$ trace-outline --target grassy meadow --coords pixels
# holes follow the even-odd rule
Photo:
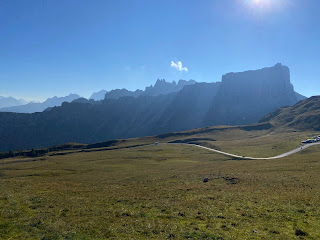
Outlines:
[[[0,239],[239,239],[320,239],[320,146],[314,146],[299,153],[282,159],[268,160],[238,160],[199,148],[183,145],[146,145],[154,142],[189,141],[237,154],[255,157],[266,157],[275,155],[291,150],[299,145],[300,141],[316,133],[302,132],[262,130],[248,131],[237,128],[223,129],[206,131],[195,130],[183,135],[179,134],[122,141],[111,147],[91,149],[87,151],[75,150],[61,151],[34,158],[9,158],[0,160]],[[209,182],[202,182],[207,177]],[[145,145],[136,147],[129,148],[136,145]]]

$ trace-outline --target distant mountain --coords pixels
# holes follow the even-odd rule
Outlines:
[[[105,94],[105,99],[118,99],[122,97],[138,97],[142,95],[144,91],[140,90],[132,91],[130,91],[124,88],[122,89],[118,89],[112,90],[109,92]]]
[[[108,92],[106,90],[102,90],[98,92],[94,92],[89,99],[94,99],[92,100],[98,101],[103,100],[105,98],[105,94]]]
[[[192,80],[187,81],[185,80],[179,80],[177,84],[174,80],[172,83],[168,82],[167,82],[163,79],[158,79],[154,86],[152,86],[146,87],[144,91],[142,90],[130,91],[126,89],[116,89],[109,92],[105,95],[105,99],[118,99],[121,97],[127,97],[131,96],[136,98],[143,95],[146,96],[152,96],[165,95],[171,93],[180,91],[184,86],[191,85],[196,83],[196,81]]]
[[[320,131],[320,96],[316,96],[303,100],[299,102],[293,106],[283,107],[278,109],[274,111],[262,118],[260,122],[265,122],[269,121],[276,126],[282,126],[291,127],[296,129],[303,130]]]
[[[27,103],[28,102],[22,99],[16,99],[12,97],[4,97],[0,96],[0,108],[2,108],[16,106],[22,105]]]
[[[76,99],[81,97],[79,95],[75,94],[70,94],[70,95],[63,97],[57,97],[49,98],[45,101],[41,103],[30,103],[23,105],[10,107],[2,108],[1,107],[0,111],[5,112],[27,113],[30,113],[41,112],[48,108],[59,106],[64,102],[71,102]]]
[[[161,117],[155,125],[154,128],[160,131],[156,134],[165,132],[180,131],[200,127],[204,127],[211,124],[206,124],[204,120],[205,120],[207,115],[210,110],[211,103],[214,102],[221,86],[221,81],[216,83],[198,83],[191,85],[186,86],[180,91],[175,94],[173,99],[163,112]]]
[[[281,106],[292,105],[299,101],[302,97],[295,92],[290,82],[289,68],[278,63],[273,67],[259,70],[227,74],[222,77],[222,82],[212,83],[196,83],[184,86],[180,91],[152,96],[142,94],[139,96],[121,97],[117,99],[107,99],[100,101],[78,99],[70,103],[63,103],[61,107],[54,107],[47,111],[40,113],[29,114],[7,113],[0,113],[0,150],[19,149],[44,147],[69,142],[92,143],[114,139],[145,136],[215,125],[232,125],[257,123],[262,117]]]
[[[191,85],[195,84],[197,82],[194,80],[188,80],[190,81],[183,80],[179,80],[177,84],[174,80],[172,83],[168,82],[167,83],[164,79],[160,80],[159,78],[154,86],[146,87],[145,91],[144,91],[143,95],[151,96],[155,96],[163,94],[163,95],[168,94],[173,92],[177,92],[181,90],[184,86]]]
[[[229,73],[222,76],[222,81],[221,86],[215,100],[212,104],[205,121],[207,124],[218,125],[239,125],[258,122],[261,118],[261,117],[279,107],[292,105],[305,98],[305,97],[295,92],[293,86],[290,81],[290,72],[288,67],[279,63],[274,66],[258,70],[254,70],[237,73]]]

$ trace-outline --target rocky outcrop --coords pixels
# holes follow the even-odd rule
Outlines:
[[[257,122],[266,114],[281,106],[293,105],[305,97],[296,93],[290,81],[290,72],[288,67],[278,63],[275,66],[258,70],[248,71],[237,73],[229,73],[223,76],[221,86],[206,118],[206,123],[210,125],[221,125],[219,124],[236,125],[247,124]]]
[[[191,85],[196,83],[196,81],[192,80],[187,81],[185,80],[179,80],[177,85],[176,81],[171,82],[173,83],[167,82],[163,79],[158,79],[155,84],[156,85],[152,86],[146,87],[144,91],[142,90],[137,89],[136,91],[130,91],[126,89],[116,89],[109,92],[105,94],[105,99],[118,99],[122,97],[134,97],[136,98],[140,96],[154,96],[170,94],[171,93],[180,91],[184,86]]]

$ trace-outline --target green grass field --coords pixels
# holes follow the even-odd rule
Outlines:
[[[299,146],[300,141],[315,134],[310,132],[293,132],[289,130],[265,130],[247,131],[236,128],[203,132],[194,129],[190,134],[157,138],[153,137],[124,141],[111,147],[80,152],[76,150],[56,152],[61,155],[50,154],[36,158],[9,158],[0,160],[0,239],[193,239],[320,239],[320,146],[315,146],[294,155],[282,159],[270,160],[238,160],[192,146],[178,145],[165,145],[124,148],[129,146],[189,139],[203,145],[212,146],[231,153],[255,157],[266,157],[282,153]],[[209,177],[209,183],[202,182],[205,177]]]

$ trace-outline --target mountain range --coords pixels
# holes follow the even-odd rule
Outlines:
[[[26,113],[30,113],[41,112],[48,108],[51,108],[56,106],[60,106],[64,102],[70,102],[76,99],[80,98],[80,96],[76,94],[70,94],[70,95],[63,97],[56,97],[49,98],[45,101],[40,103],[37,103],[33,102],[22,105],[18,105],[10,107],[5,107],[0,109],[1,112],[7,112]]]
[[[196,83],[196,81],[192,80],[187,81],[185,80],[179,80],[177,84],[174,80],[172,83],[166,82],[163,78],[162,80],[158,79],[154,86],[146,87],[144,91],[138,89],[135,91],[130,91],[126,89],[117,89],[109,91],[103,90],[94,93],[90,96],[89,100],[100,101],[106,99],[118,99],[121,97],[131,96],[134,97],[138,97],[142,95],[151,96],[155,96],[163,94],[167,94],[180,91],[184,86],[189,85]],[[11,97],[8,98],[0,97],[0,112],[32,113],[39,112],[49,109],[56,106],[60,106],[64,102],[71,102],[81,97],[76,94],[71,94],[64,97],[56,97],[48,98],[46,101],[38,103],[35,102],[29,103],[23,100],[18,100]],[[82,99],[77,102],[84,100]]]
[[[106,99],[118,99],[121,97],[134,97],[136,98],[140,96],[152,96],[165,95],[171,93],[180,91],[184,87],[188,85],[192,85],[196,83],[196,81],[194,80],[188,80],[190,81],[183,80],[179,80],[177,84],[175,81],[171,82],[172,83],[168,82],[164,79],[158,79],[155,84],[156,85],[152,86],[146,87],[144,91],[142,90],[137,89],[136,91],[130,91],[126,89],[116,89],[106,93],[105,98]]]
[[[106,94],[108,91],[104,90],[100,90],[99,92],[95,92],[91,95],[89,99],[96,100],[94,101],[99,101],[104,99]]]
[[[0,108],[16,106],[27,104],[28,102],[22,99],[18,99],[11,97],[6,97],[0,96]]]
[[[180,91],[171,92],[167,94],[154,95],[147,95],[139,91],[140,95],[118,97],[114,94],[112,98],[108,92],[103,101],[98,101],[83,99],[77,99],[70,103],[65,102],[59,107],[53,107],[44,112],[31,114],[7,113],[0,113],[0,150],[37,148],[50,146],[68,142],[92,143],[114,139],[147,136],[208,126],[249,124],[256,123],[267,114],[282,106],[290,106],[305,98],[294,91],[293,87],[290,81],[290,73],[289,68],[280,64],[272,67],[238,73],[230,73],[223,76],[221,82],[213,83],[199,83],[185,84]],[[154,87],[143,92],[152,92],[158,85],[169,86],[163,80],[158,80]],[[129,90],[125,93],[132,94]]]

